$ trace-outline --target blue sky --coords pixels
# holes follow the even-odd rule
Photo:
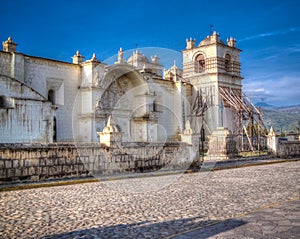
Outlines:
[[[62,1],[13,0],[9,1],[2,1],[0,11],[0,40],[5,41],[9,35],[19,44],[18,51],[27,54],[66,61],[70,61],[77,49],[89,60],[94,51],[102,62],[116,53],[121,46],[125,50],[135,49],[137,43],[139,48],[148,47],[154,47],[167,48],[177,52],[185,48],[185,38],[190,37],[196,38],[197,43],[210,33],[210,24],[219,33],[224,41],[231,35],[237,39],[237,46],[243,50],[241,54],[242,70],[244,90],[254,102],[261,101],[279,106],[300,104],[300,1],[294,0],[280,1],[276,0],[228,1],[210,1],[204,0],[188,1],[90,1],[66,0]]]

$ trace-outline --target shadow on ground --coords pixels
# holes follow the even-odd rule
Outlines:
[[[232,219],[224,221],[218,220],[201,220],[201,217],[192,217],[194,218],[179,219],[156,223],[155,222],[145,221],[140,223],[126,224],[120,224],[112,226],[104,227],[96,226],[88,229],[80,230],[58,234],[50,235],[43,237],[44,239],[67,238],[112,238],[165,238],[174,235],[189,231],[190,230],[201,227],[209,229],[213,223],[214,227],[210,230],[206,230],[202,237],[192,237],[195,238],[206,238],[227,230],[230,230],[245,224],[245,222],[241,220]]]
[[[192,231],[188,233],[174,237],[174,239],[190,239],[194,238],[201,239],[205,239],[227,231],[232,230],[238,227],[245,225],[247,222],[246,222],[242,220],[233,219],[230,219],[223,221],[215,223],[215,224],[204,227],[198,230]]]

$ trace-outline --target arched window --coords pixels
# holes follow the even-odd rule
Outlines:
[[[226,54],[225,57],[225,71],[230,72],[232,71],[231,64],[231,56],[228,54]]]
[[[55,104],[55,93],[53,89],[50,89],[48,92],[48,101],[49,101],[53,104]]]
[[[197,73],[203,72],[205,69],[205,58],[203,54],[201,54],[196,57],[195,66],[196,69],[195,69]]]

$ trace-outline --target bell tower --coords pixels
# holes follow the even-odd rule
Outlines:
[[[186,40],[186,49],[182,51],[183,53],[183,78],[185,80],[193,85],[193,98],[191,104],[194,109],[199,100],[195,99],[201,95],[201,102],[206,108],[204,117],[196,116],[193,124],[195,132],[199,133],[202,126],[205,128],[206,134],[211,134],[218,127],[225,127],[229,129],[233,132],[236,128],[234,116],[234,112],[227,103],[223,101],[222,94],[223,90],[227,92],[234,92],[235,96],[241,99],[242,95],[242,86],[241,82],[242,78],[240,72],[240,51],[236,46],[236,40],[233,38],[227,39],[227,45],[222,40],[215,30],[213,34],[208,36],[197,45],[195,44],[196,40],[191,38]],[[193,111],[191,115],[193,116]]]

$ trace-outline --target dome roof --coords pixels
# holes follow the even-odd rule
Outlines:
[[[198,46],[208,45],[209,44],[216,43],[220,43],[224,44],[224,43],[219,37],[220,35],[216,33],[216,32],[215,30],[213,34],[208,36],[203,40],[200,42]]]
[[[143,54],[139,52],[138,51],[137,49],[129,58],[127,61],[129,63],[133,62],[134,61],[149,63],[150,63],[147,57]]]

